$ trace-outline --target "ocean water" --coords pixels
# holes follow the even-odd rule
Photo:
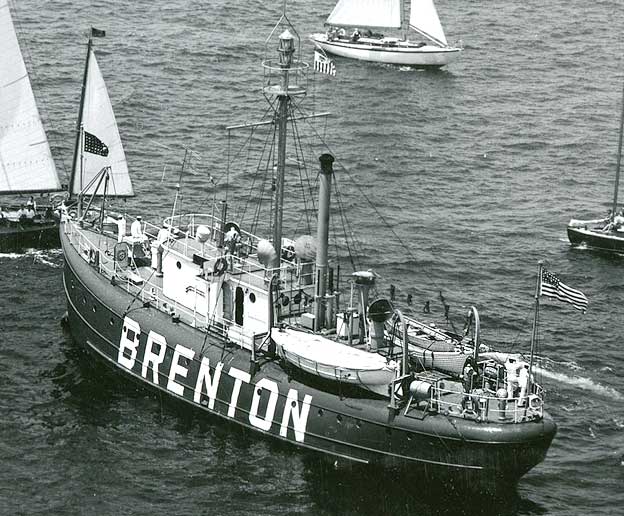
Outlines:
[[[564,231],[568,219],[604,215],[612,200],[621,102],[624,11],[618,1],[487,2],[439,0],[436,4],[449,41],[462,40],[465,50],[459,61],[440,71],[422,71],[337,59],[337,78],[319,77],[309,87],[309,105],[332,112],[325,132],[340,165],[337,176],[350,221],[359,239],[358,263],[381,274],[381,291],[395,285],[398,304],[407,310],[406,295],[411,294],[415,313],[430,299],[433,319],[444,323],[440,291],[458,328],[471,304],[480,309],[484,342],[506,350],[527,349],[530,338],[537,262],[541,260],[566,283],[585,292],[590,301],[588,313],[542,299],[539,355],[548,408],[560,427],[546,460],[523,478],[516,491],[503,500],[456,499],[424,494],[422,487],[391,479],[379,483],[375,475],[352,477],[320,468],[295,452],[183,412],[165,401],[94,367],[59,326],[65,307],[61,280],[63,256],[55,251],[0,255],[0,514],[177,514],[428,515],[445,514],[615,515],[624,513],[624,393],[622,347],[624,332],[624,258],[569,247]],[[203,0],[106,1],[21,0],[12,6],[58,165],[69,172],[88,26],[105,29],[108,37],[96,40],[96,52],[114,105],[137,196],[127,201],[126,210],[154,218],[170,212],[185,148],[193,151],[192,167],[182,180],[181,201],[184,207],[199,206],[225,194],[228,144],[226,126],[259,119],[268,107],[261,94],[265,40],[281,12],[282,2]],[[287,13],[302,38],[302,58],[312,61],[312,48],[305,36],[321,28],[333,1],[288,1]],[[231,170],[233,202],[246,193],[250,178],[241,170]]]

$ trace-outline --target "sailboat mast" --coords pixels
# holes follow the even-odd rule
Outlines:
[[[72,198],[73,190],[73,185],[75,180],[75,176],[79,160],[82,162],[81,155],[83,132],[83,114],[85,98],[87,80],[89,68],[90,57],[92,49],[93,41],[92,28],[89,33],[89,38],[87,48],[87,53],[83,77],[77,126],[77,130],[75,144],[72,167],[69,185],[69,192],[70,198]],[[82,163],[80,163],[80,173],[82,176]],[[80,187],[82,190],[82,177],[80,177]]]
[[[614,190],[614,195],[611,216],[612,221],[616,215],[617,211],[618,194],[619,186],[620,172],[621,164],[622,148],[624,128],[624,88],[623,86],[622,103],[619,132],[619,136],[617,156],[616,174]]]
[[[274,211],[273,226],[273,243],[276,253],[276,258],[272,264],[272,268],[279,268],[281,261],[281,251],[283,216],[284,183],[285,173],[287,127],[290,102],[289,90],[289,74],[295,50],[293,36],[287,28],[279,37],[279,65],[281,69],[281,84],[277,95],[278,99],[278,107],[276,113],[276,122],[278,129],[277,164]]]

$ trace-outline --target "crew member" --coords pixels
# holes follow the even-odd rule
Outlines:
[[[135,242],[143,242],[146,238],[142,230],[142,218],[140,215],[136,217],[135,221],[132,222],[130,230],[131,236]]]
[[[124,216],[120,214],[117,218],[118,234],[118,242],[122,242],[126,234],[126,220]]]
[[[519,386],[518,377],[518,365],[515,358],[511,357],[508,357],[505,363],[505,368],[507,375],[507,398],[514,398],[515,389]]]
[[[518,381],[520,389],[519,401],[518,406],[524,406],[525,402],[526,395],[529,383],[529,364],[524,361],[519,369],[518,377]]]
[[[156,276],[161,277],[163,276],[162,267],[162,261],[164,246],[167,241],[170,237],[170,232],[165,222],[163,222],[162,226],[159,230],[157,237],[157,253]]]

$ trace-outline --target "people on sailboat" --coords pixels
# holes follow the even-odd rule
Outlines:
[[[124,216],[120,214],[117,218],[118,234],[118,243],[122,242],[126,234],[126,220]]]
[[[36,213],[37,206],[33,196],[30,196],[30,197],[26,204],[27,208],[32,208]]]
[[[356,42],[360,39],[360,35],[361,36],[359,31],[356,27],[351,36],[351,40],[354,42]]]
[[[34,220],[36,213],[32,206],[27,206],[25,216],[26,219],[30,221]]]
[[[27,211],[24,205],[22,204],[17,212],[17,216],[19,220],[21,220],[26,219],[27,215]]]

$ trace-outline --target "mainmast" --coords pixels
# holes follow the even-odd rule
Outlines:
[[[279,268],[281,261],[281,248],[283,229],[283,212],[285,177],[288,123],[291,118],[291,104],[293,96],[306,95],[306,89],[298,84],[299,78],[304,75],[308,65],[295,57],[299,52],[298,45],[299,39],[294,29],[284,14],[269,37],[268,42],[277,29],[285,21],[287,26],[278,37],[278,60],[266,59],[263,63],[265,70],[265,81],[264,92],[267,97],[276,97],[277,106],[275,110],[274,121],[277,128],[278,139],[277,146],[277,160],[274,199],[274,208],[272,220],[272,242],[276,252],[274,261],[270,264],[272,268]]]
[[[619,136],[617,156],[616,175],[614,190],[613,206],[612,207],[611,218],[612,222],[616,215],[617,211],[618,194],[619,186],[620,172],[622,149],[623,138],[624,128],[624,89],[623,87],[622,102],[621,115],[620,119]]]

